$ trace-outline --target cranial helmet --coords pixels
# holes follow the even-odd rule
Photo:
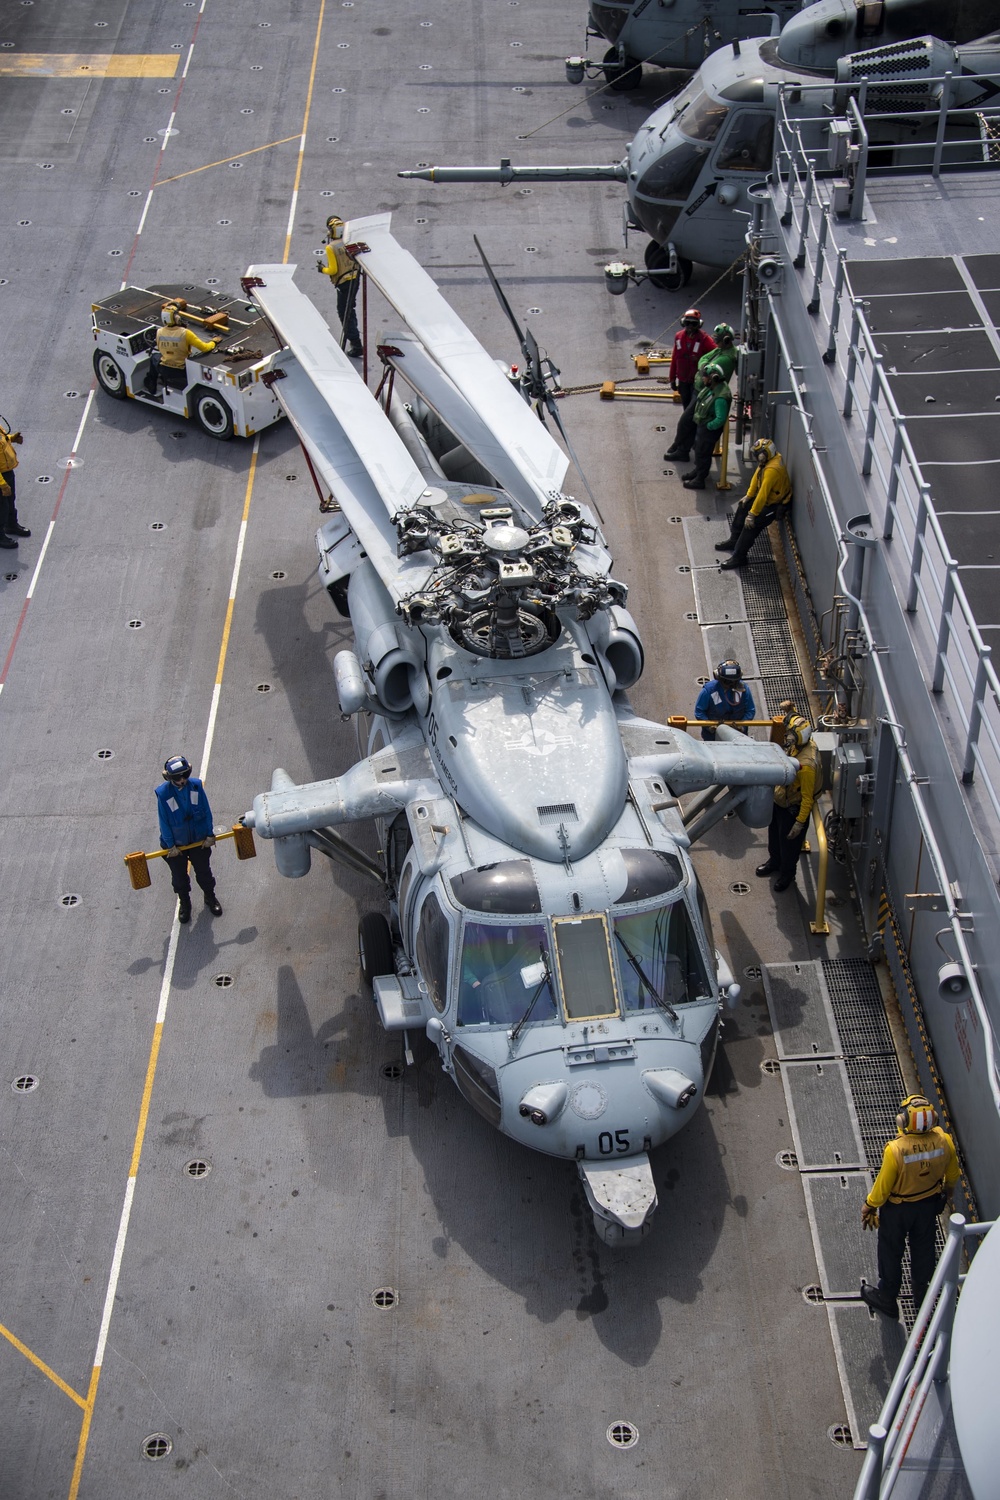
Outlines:
[[[344,221],[340,216],[332,215],[326,221],[326,227],[332,236],[338,227],[343,227]]]
[[[684,325],[693,325],[699,329],[702,325],[702,319],[699,308],[690,308],[682,314],[681,323]]]
[[[164,776],[175,785],[180,785],[189,778],[192,772],[192,768],[186,757],[182,755],[168,757],[163,768]]]
[[[737,685],[742,679],[742,671],[740,663],[734,659],[726,659],[718,664],[716,674],[717,680],[728,685]]]
[[[901,1103],[896,1119],[898,1129],[906,1133],[923,1133],[935,1128],[938,1118],[936,1112],[925,1096],[917,1094],[906,1097]]]
[[[773,441],[767,438],[760,438],[751,446],[751,454],[758,463],[765,462],[777,456],[777,448]]]
[[[723,382],[727,382],[728,378],[722,366],[712,363],[706,367],[704,373],[706,380],[712,383]]]
[[[735,338],[735,332],[731,325],[725,322],[721,322],[715,326],[713,331],[715,339],[718,341],[726,340],[732,342]]]
[[[169,303],[164,305],[161,311],[161,323],[165,326],[171,327],[176,325],[178,309],[174,303]]]
[[[784,723],[785,731],[784,742],[786,749],[795,750],[800,749],[808,743],[812,735],[812,728],[807,719],[793,712],[786,715]]]

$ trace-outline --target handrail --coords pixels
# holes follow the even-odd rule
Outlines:
[[[946,1379],[952,1331],[960,1281],[960,1257],[966,1238],[984,1234],[993,1227],[992,1221],[970,1224],[958,1213],[949,1216],[947,1239],[876,1422],[869,1427],[868,1447],[852,1500],[889,1500],[932,1382],[941,1383]]]

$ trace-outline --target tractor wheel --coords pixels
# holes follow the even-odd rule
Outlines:
[[[193,403],[195,420],[206,434],[221,441],[230,440],[234,434],[234,425],[232,413],[227,403],[212,391],[200,389],[194,393]]]
[[[121,368],[112,356],[105,351],[98,349],[93,356],[93,365],[97,379],[103,390],[110,396],[116,399],[127,399],[127,388],[125,376]]]

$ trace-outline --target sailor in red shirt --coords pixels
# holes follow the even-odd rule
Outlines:
[[[692,399],[695,374],[699,359],[706,353],[716,349],[715,339],[702,330],[702,319],[698,308],[691,308],[684,313],[681,321],[682,325],[673,342],[669,374],[672,388],[679,392],[682,406],[686,408]]]

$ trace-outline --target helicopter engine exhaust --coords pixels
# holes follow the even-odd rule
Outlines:
[[[413,695],[410,680],[411,670],[421,666],[411,645],[412,635],[400,627],[391,598],[371,562],[366,559],[352,572],[348,593],[349,607],[361,661],[374,686],[374,694],[383,709],[390,714],[402,714],[413,706]]]

